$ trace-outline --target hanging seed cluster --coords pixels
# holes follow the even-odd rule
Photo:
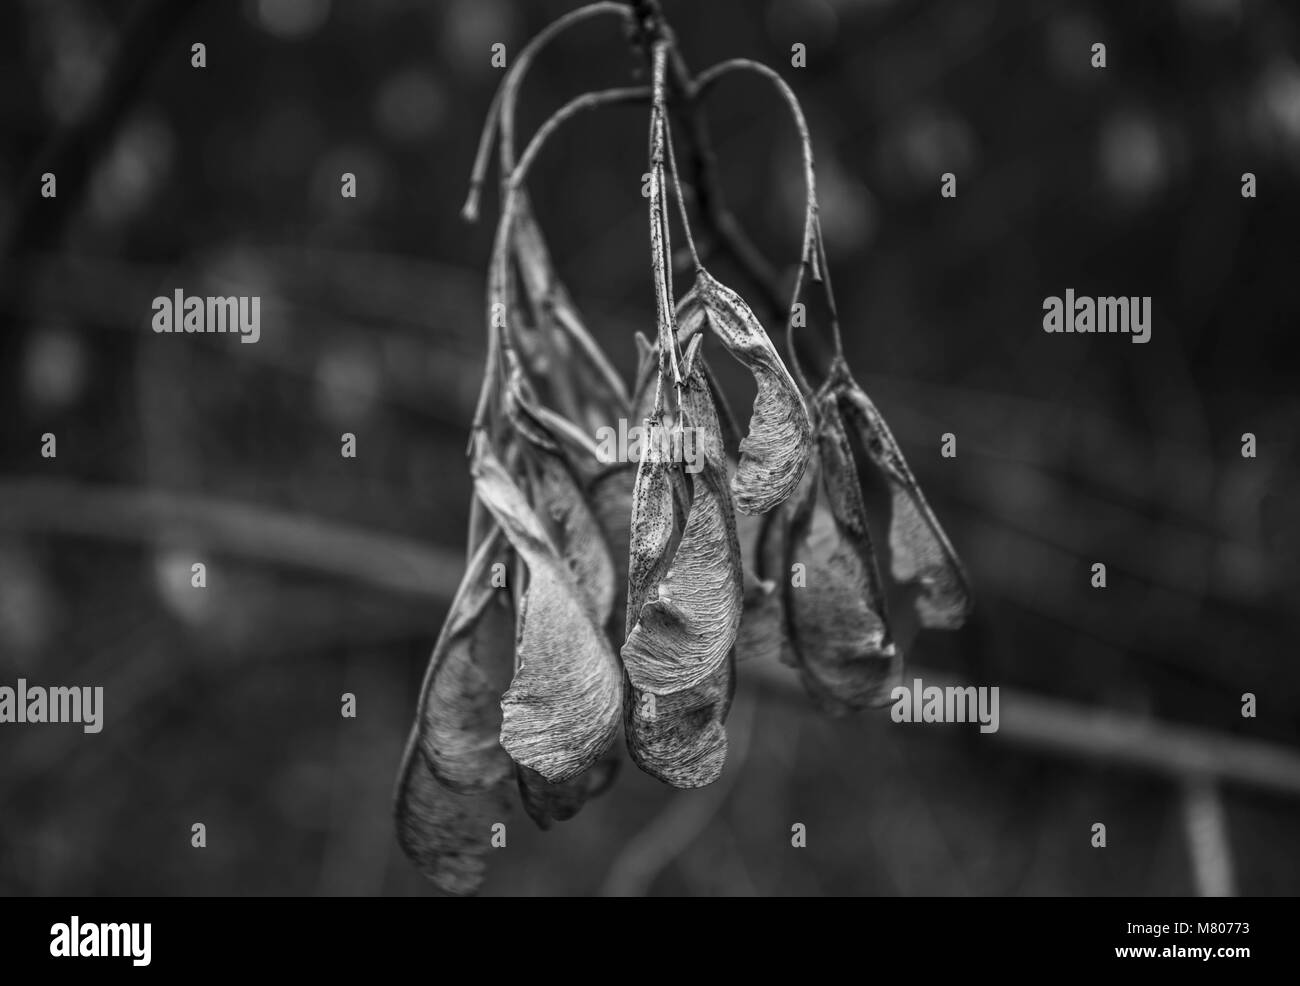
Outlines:
[[[677,788],[700,788],[719,777],[727,757],[726,721],[739,670],[747,660],[790,664],[820,708],[833,715],[885,704],[901,674],[850,436],[890,490],[889,553],[891,578],[916,588],[915,603],[922,626],[950,630],[963,624],[972,603],[963,571],[879,411],[852,377],[841,350],[817,212],[810,145],[797,99],[771,69],[743,61],[727,62],[675,87],[698,100],[714,80],[733,70],[752,70],[776,82],[791,107],[803,140],[808,201],[796,303],[808,278],[825,286],[837,351],[823,384],[810,388],[788,342],[789,367],[742,295],[715,278],[699,260],[681,191],[666,110],[671,42],[662,32],[646,41],[654,75],[651,87],[585,94],[553,116],[516,161],[513,137],[514,103],[524,74],[542,44],[570,24],[602,12],[630,18],[630,7],[602,2],[558,20],[517,57],[492,108],[466,213],[473,215],[493,135],[498,132],[504,199],[488,275],[488,361],[468,452],[474,490],[466,570],[430,659],[396,789],[396,818],[401,846],[438,888],[454,894],[474,893],[482,881],[494,829],[519,804],[542,829],[572,816],[612,783],[625,750],[637,767]],[[639,368],[629,390],[588,330],[555,271],[525,190],[526,171],[547,138],[572,114],[592,106],[636,99],[650,102],[649,239],[657,315],[654,341],[638,334]],[[752,374],[757,394],[743,429],[727,407],[703,355],[706,337]],[[590,435],[621,420],[669,440],[643,442],[637,462],[603,462]],[[693,284],[674,300],[669,202],[675,196],[694,262]],[[691,469],[671,451],[695,442]]]

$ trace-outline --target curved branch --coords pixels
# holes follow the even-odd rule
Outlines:
[[[575,116],[584,111],[610,105],[648,101],[652,99],[652,89],[647,86],[633,87],[620,87],[588,92],[574,98],[565,104],[543,123],[525,148],[524,152],[505,179],[507,194],[522,186],[537,157],[547,142],[562,125]]]
[[[514,170],[514,112],[519,86],[535,58],[556,36],[576,24],[604,14],[615,14],[627,20],[632,17],[632,8],[612,0],[603,0],[569,12],[549,24],[525,45],[502,81],[490,107],[478,145],[467,198],[462,210],[462,217],[469,222],[477,220],[480,192],[485,179],[492,138],[499,125],[501,142],[500,146],[503,177]]]
[[[700,72],[694,80],[694,93],[697,98],[703,99],[711,87],[726,74],[737,71],[750,71],[768,78],[779,90],[790,108],[799,136],[803,161],[806,194],[805,199],[805,221],[801,259],[805,264],[812,262],[815,254],[814,239],[814,226],[817,215],[817,202],[814,165],[810,135],[802,108],[796,95],[780,74],[768,66],[750,59],[738,58],[718,63]]]
[[[836,356],[842,356],[842,343],[837,310],[830,284],[822,238],[816,189],[814,160],[810,135],[805,116],[797,96],[781,75],[770,67],[750,59],[739,58],[721,62],[702,71],[693,82],[694,94],[700,99],[723,76],[735,71],[748,71],[765,77],[775,85],[789,107],[800,140],[805,182],[805,218],[800,262],[786,320],[787,342],[792,371],[801,388],[807,393],[810,389],[796,354],[793,336],[793,311],[802,293],[805,278],[810,271],[813,279],[822,282],[830,314]]]

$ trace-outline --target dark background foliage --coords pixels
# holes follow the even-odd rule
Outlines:
[[[458,574],[469,500],[463,445],[481,368],[484,274],[497,203],[490,193],[478,227],[457,218],[480,125],[500,76],[488,49],[501,40],[511,54],[569,2],[337,0],[129,4],[32,0],[7,10],[2,53],[0,436],[0,680],[105,686],[107,728],[6,726],[0,734],[0,890],[9,894],[426,893],[393,839],[388,795],[423,667]],[[914,666],[1010,690],[1292,747],[1300,740],[1300,676],[1296,670],[1298,427],[1294,234],[1300,195],[1300,18],[1283,2],[1204,0],[1135,4],[864,0],[665,2],[691,66],[746,55],[776,66],[803,100],[813,132],[827,242],[851,363],[888,418],[975,582],[978,614],[961,633],[905,635]],[[732,724],[733,766],[714,789],[675,794],[627,766],[612,792],[548,834],[518,816],[492,865],[486,893],[1188,894],[1195,890],[1179,779],[955,727],[896,727],[885,712],[829,722],[773,672],[748,681]],[[624,106],[577,119],[546,150],[529,188],[558,263],[593,330],[622,369],[633,367],[632,332],[654,324],[645,207],[646,110]],[[777,269],[768,289],[783,297],[797,257],[803,185],[793,128],[769,87],[741,77],[720,83],[708,112],[727,202]],[[1230,779],[1221,789],[1237,889],[1260,895],[1300,890],[1296,800]],[[524,135],[570,95],[645,75],[613,20],[566,35],[533,69],[520,111]],[[179,287],[195,294],[260,294],[262,341],[152,334],[150,301]],[[1043,334],[1041,300],[1065,292],[1153,296],[1153,341]],[[716,271],[766,314],[764,290],[720,259]],[[744,376],[717,360],[737,408],[749,402]],[[190,561],[208,562],[210,588],[189,588]],[[358,694],[360,718],[339,719],[341,692]],[[42,171],[58,173],[58,199],[39,198]],[[1109,565],[1107,590],[1088,586],[1093,561]],[[343,431],[358,434],[358,459],[339,458]],[[190,849],[192,822],[207,823],[209,848]],[[358,199],[339,198],[343,171],[358,175]],[[944,171],[958,174],[958,198],[939,198]],[[939,457],[941,433],[958,435],[957,459]],[[808,849],[790,848],[792,823],[808,825]],[[1108,824],[1109,848],[1089,846],[1095,821]],[[58,459],[38,455],[45,431],[58,435]],[[1242,172],[1258,176],[1259,198],[1241,198]],[[1258,695],[1259,718],[1240,717],[1244,691]],[[1089,67],[1095,41],[1108,45],[1108,68]],[[208,68],[189,66],[194,41],[207,44]],[[794,42],[808,45],[808,68],[790,68]],[[1240,457],[1245,431],[1258,435],[1258,459]],[[443,552],[423,568],[404,548]]]

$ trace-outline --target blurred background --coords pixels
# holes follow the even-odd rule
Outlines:
[[[673,793],[627,764],[613,790],[547,834],[516,814],[506,848],[492,855],[485,894],[1294,894],[1300,891],[1299,408],[1295,226],[1300,198],[1300,10],[1266,0],[1174,0],[1150,4],[936,0],[664,0],[691,68],[742,55],[773,64],[802,99],[813,135],[825,232],[851,364],[888,419],[975,583],[977,612],[958,634],[900,631],[916,674],[1002,688],[1002,731],[895,725],[885,710],[835,722],[818,715],[784,668],[743,668],[727,774],[705,791]],[[253,0],[249,2],[32,0],[11,6],[1,38],[0,251],[0,683],[103,685],[106,727],[0,727],[0,892],[8,894],[425,894],[429,889],[395,844],[389,794],[425,663],[462,565],[470,486],[462,455],[482,364],[484,274],[497,210],[492,177],[479,226],[458,219],[481,123],[502,73],[489,62],[497,41],[513,56],[568,0]],[[618,106],[575,119],[542,154],[529,189],[558,265],[592,330],[624,372],[635,366],[632,332],[654,326],[644,199],[646,108]],[[774,269],[761,286],[721,258],[709,266],[769,317],[797,261],[803,194],[798,146],[782,104],[761,80],[728,76],[711,94],[708,114],[725,202]],[[575,93],[645,78],[616,20],[606,18],[560,38],[531,71],[520,108],[521,138]],[[153,334],[150,301],[174,291],[262,297],[262,340]],[[1065,293],[1153,296],[1153,340],[1044,334],[1042,299]],[[745,375],[715,359],[736,408],[748,406]],[[358,695],[358,719],[339,718],[342,692]],[[208,589],[190,588],[191,562],[208,565]],[[957,199],[939,197],[941,173],[957,174]],[[39,197],[43,172],[57,174],[57,199]],[[939,457],[942,433],[957,434],[957,458]],[[357,175],[357,198],[340,198],[341,173]],[[340,457],[341,433],[357,435],[357,458]],[[1108,565],[1108,588],[1089,585],[1095,561]],[[209,847],[190,848],[191,824],[202,821]],[[1257,435],[1258,458],[1240,456],[1242,433]],[[57,435],[57,459],[39,455],[44,432]],[[790,847],[792,824],[807,826],[807,849]],[[1093,43],[1107,44],[1107,68],[1091,68]],[[1242,693],[1257,695],[1258,717],[1242,718]],[[207,68],[190,67],[193,43],[206,44]],[[1258,198],[1240,195],[1245,171],[1257,175]],[[792,44],[807,45],[807,68],[791,67]],[[1107,848],[1091,846],[1095,822],[1107,825]]]

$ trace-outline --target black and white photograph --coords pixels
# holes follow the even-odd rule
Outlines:
[[[164,964],[163,920],[186,899],[545,897],[1039,898],[1104,905],[1106,929],[1077,939],[1110,966],[1201,963],[1228,977],[1267,952],[1237,904],[1300,894],[1300,246],[1300,5],[1272,0],[14,0],[0,28],[0,897],[49,903],[20,950],[83,974]]]

